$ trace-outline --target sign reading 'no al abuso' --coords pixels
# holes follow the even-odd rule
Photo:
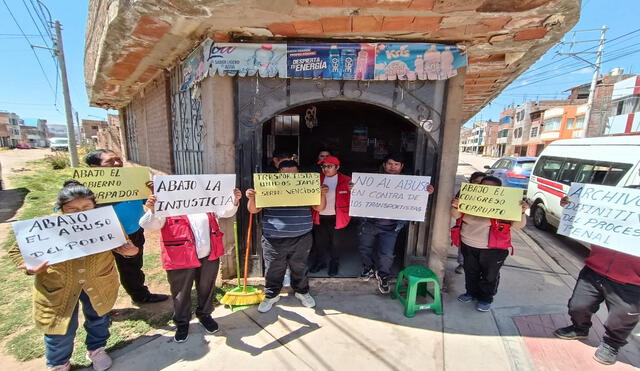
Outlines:
[[[46,261],[50,265],[106,251],[122,246],[126,241],[119,221],[112,206],[108,206],[82,212],[56,215],[15,222],[12,225],[19,248],[27,268],[34,268]]]
[[[272,207],[319,205],[321,199],[320,178],[319,173],[256,173],[254,176],[254,186],[256,193],[256,208]]]
[[[349,212],[350,216],[413,221],[424,221],[427,208],[428,196],[427,188],[430,183],[430,176],[420,176],[397,175],[373,173],[352,173],[353,187]]]
[[[215,212],[218,216],[225,210],[233,207],[235,182],[236,178],[235,174],[214,174],[210,175],[170,175],[154,177],[154,189],[157,200],[155,206],[155,215],[162,217],[210,212]]]
[[[640,189],[624,188],[577,183],[573,183],[568,193],[569,203],[564,209],[558,229],[558,233],[576,239],[632,255],[640,257]]]
[[[523,190],[518,188],[483,185],[468,183],[462,183],[459,198],[458,209],[461,213],[483,217],[505,220],[520,221],[522,217],[522,210],[519,202],[523,197]]]

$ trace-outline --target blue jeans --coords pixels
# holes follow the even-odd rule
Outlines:
[[[46,362],[48,367],[54,367],[59,365],[63,365],[70,360],[73,350],[74,340],[78,326],[78,317],[79,303],[77,303],[71,317],[68,329],[66,335],[44,335],[45,346]],[[98,315],[92,306],[88,295],[82,290],[78,302],[82,302],[83,312],[85,319],[84,327],[87,333],[85,343],[88,350],[92,351],[105,346],[110,335],[109,330],[110,321],[108,313],[102,316]]]
[[[395,224],[387,226],[382,226],[365,220],[361,225],[358,233],[359,239],[359,249],[362,265],[366,268],[374,268],[375,264],[374,255],[376,252],[378,265],[377,270],[380,276],[389,276],[394,260],[394,254],[397,237],[404,224]],[[378,242],[376,250],[376,241]]]

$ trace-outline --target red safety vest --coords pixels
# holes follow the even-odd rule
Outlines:
[[[624,284],[630,284],[640,286],[640,257],[638,257],[591,244],[591,255],[586,259],[585,264],[595,272],[612,280]]]
[[[162,262],[164,270],[171,270],[193,268],[201,267],[197,254],[194,235],[188,218],[185,214],[180,216],[167,217],[161,233]],[[223,234],[220,230],[215,217],[212,213],[207,213],[209,221],[209,228],[211,243],[211,250],[208,260],[215,260],[224,254]]]
[[[345,227],[349,224],[351,218],[349,215],[350,195],[349,184],[351,181],[350,177],[340,173],[337,173],[338,179],[336,190],[335,200],[336,222],[335,229],[341,229]],[[313,224],[319,225],[320,223],[319,212],[312,209]],[[320,177],[321,185],[323,183],[325,175],[321,173]]]

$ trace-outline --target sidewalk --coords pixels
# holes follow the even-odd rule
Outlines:
[[[314,309],[303,308],[294,297],[285,295],[270,313],[260,314],[255,308],[233,313],[220,306],[213,315],[222,329],[216,335],[205,335],[197,322],[192,322],[189,340],[181,345],[171,342],[172,332],[163,333],[146,339],[114,353],[114,370],[140,370],[177,369],[202,370],[223,367],[232,367],[238,370],[347,370],[351,369],[386,370],[465,370],[474,369],[501,370],[631,370],[640,365],[640,351],[627,348],[615,366],[602,366],[591,359],[598,341],[595,337],[584,343],[555,339],[551,334],[554,328],[566,325],[566,304],[576,281],[523,233],[517,230],[514,234],[515,255],[510,257],[503,269],[499,292],[490,313],[477,312],[472,304],[462,304],[455,299],[463,290],[463,275],[455,275],[455,250],[451,250],[444,294],[444,316],[438,316],[429,311],[420,311],[411,319],[405,318],[399,302],[378,294],[374,280],[367,282],[345,279],[312,279],[312,291],[319,305]]]

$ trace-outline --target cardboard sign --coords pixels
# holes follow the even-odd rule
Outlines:
[[[79,168],[73,169],[71,177],[81,183],[94,192],[97,203],[108,203],[132,200],[146,199],[151,193],[150,189],[145,184],[150,181],[149,170],[147,167],[92,167],[88,168]]]
[[[557,233],[576,239],[632,255],[640,257],[640,189],[624,188],[577,183],[573,183],[567,195],[570,202],[564,209]]]
[[[461,213],[483,217],[505,220],[520,221],[522,217],[522,210],[519,202],[523,199],[523,190],[519,188],[505,187],[501,187],[468,183],[462,183],[459,199],[458,209]]]
[[[163,217],[199,213],[212,212],[219,214],[224,210],[233,207],[234,191],[236,179],[235,174],[224,174],[212,175],[178,175],[154,176],[154,190],[157,200],[155,207],[155,215]]]
[[[83,212],[56,215],[14,222],[12,224],[18,245],[27,268],[34,268],[46,261],[50,265],[109,250],[122,246],[126,241],[119,221],[112,206],[93,209]]]
[[[319,205],[321,197],[320,182],[320,177],[319,173],[256,173],[254,176],[254,187],[256,191],[256,208],[291,206],[302,206]]]
[[[414,176],[371,173],[353,173],[352,180],[354,184],[351,195],[349,214],[351,216],[413,221],[424,221],[427,208],[428,196],[427,188],[430,183],[430,176]]]

